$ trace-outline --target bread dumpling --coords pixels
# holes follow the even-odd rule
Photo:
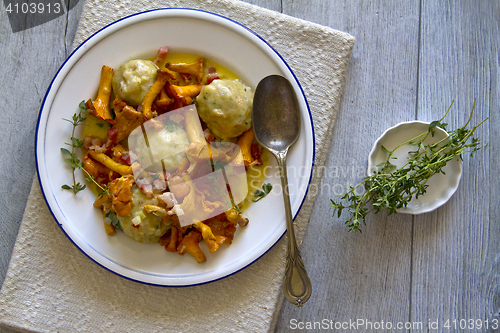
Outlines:
[[[215,136],[224,139],[236,138],[246,131],[251,128],[251,119],[253,100],[253,94],[252,89],[240,81],[236,80],[221,79],[212,81],[209,85],[204,86],[196,99],[196,104],[199,115]]]
[[[156,80],[158,67],[155,63],[149,60],[132,60],[120,66],[114,73],[112,81],[112,86],[115,96],[125,101],[130,105],[137,106],[141,104],[145,96]]]
[[[129,216],[122,217],[118,216],[118,219],[125,234],[136,241],[144,243],[153,243],[158,242],[161,236],[165,234],[171,225],[165,222],[162,218],[151,213],[145,212],[144,207],[147,205],[157,205],[157,200],[153,198],[147,198],[139,188],[135,184],[132,188],[132,193],[133,203]]]

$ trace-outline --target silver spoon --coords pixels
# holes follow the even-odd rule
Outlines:
[[[280,171],[286,217],[287,231],[288,235],[286,267],[283,289],[285,297],[292,303],[300,307],[308,300],[312,292],[312,286],[306,271],[296,242],[289,197],[286,167],[286,158],[289,147],[296,142],[300,134],[301,121],[298,100],[291,84],[286,78],[278,75],[271,75],[261,80],[256,89],[253,104],[253,125],[256,138],[261,145],[266,148],[276,157]]]

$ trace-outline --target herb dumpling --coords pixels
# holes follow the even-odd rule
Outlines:
[[[141,104],[146,94],[154,83],[157,77],[158,66],[153,62],[149,60],[132,60],[122,65],[115,71],[112,81],[112,86],[115,96],[125,101],[130,105],[137,106]]]
[[[190,143],[188,136],[186,131],[172,122],[168,122],[163,128],[154,130],[154,129],[147,130],[147,144],[141,131],[138,135],[130,135],[128,143],[130,151],[136,155],[143,168],[154,171],[162,171],[163,167],[167,171],[171,173],[175,172],[178,166],[181,162]]]
[[[251,117],[253,101],[253,93],[250,87],[238,80],[221,79],[212,81],[209,85],[204,86],[196,99],[197,110],[201,118],[207,125],[214,135],[223,139],[236,138],[251,127]]]
[[[161,236],[165,234],[170,227],[170,223],[166,223],[162,218],[151,213],[146,212],[144,208],[147,205],[157,205],[157,199],[153,198],[147,198],[139,188],[134,185],[131,190],[132,192],[133,203],[129,216],[122,217],[118,216],[118,219],[123,230],[126,235],[135,240],[144,243],[153,243],[158,242]]]

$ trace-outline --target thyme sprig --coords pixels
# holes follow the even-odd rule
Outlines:
[[[361,232],[360,227],[361,222],[365,223],[366,216],[372,212],[377,213],[383,210],[388,210],[390,215],[397,212],[397,210],[406,207],[411,200],[425,194],[428,187],[428,181],[434,174],[445,173],[443,169],[448,162],[458,157],[462,160],[462,154],[467,153],[473,154],[488,144],[481,145],[481,139],[472,137],[476,129],[484,123],[488,118],[485,119],[471,129],[467,129],[474,112],[475,100],[469,119],[462,127],[450,132],[448,136],[434,143],[423,144],[429,135],[434,136],[436,127],[446,129],[446,125],[443,121],[451,108],[453,102],[441,119],[430,123],[427,131],[422,133],[415,137],[400,144],[392,150],[381,147],[387,154],[386,160],[377,166],[378,170],[373,175],[365,177],[361,183],[349,189],[346,193],[340,195],[341,199],[348,203],[345,205],[332,199],[330,204],[334,209],[333,214],[340,218],[344,210],[350,214],[345,223],[349,230]],[[395,151],[405,145],[414,145],[417,149],[409,152],[408,161],[401,168],[397,168],[390,161],[396,158]],[[364,188],[365,192],[359,195],[357,193],[359,188]]]
[[[85,114],[87,110],[84,100],[79,105],[79,111],[72,116],[72,119],[63,118],[63,120],[67,121],[73,125],[70,143],[64,143],[71,147],[71,151],[65,148],[60,149],[63,155],[68,156],[64,160],[71,165],[73,184],[69,185],[65,184],[60,187],[64,189],[71,190],[75,194],[85,189],[86,185],[76,181],[75,172],[76,169],[81,169],[86,176],[85,179],[90,182],[95,184],[101,191],[101,193],[108,193],[107,187],[100,185],[88,171],[84,169],[82,164],[75,150],[83,147],[83,141],[75,137],[75,130],[79,125],[83,125],[86,119]]]
[[[252,200],[254,202],[258,202],[268,194],[270,193],[273,187],[272,184],[268,183],[264,183],[262,186],[262,190],[257,190],[254,192],[254,196],[257,198]]]
[[[239,213],[237,214],[241,214],[243,213],[239,206],[236,204],[232,196],[230,198],[232,205],[233,209],[234,209]]]

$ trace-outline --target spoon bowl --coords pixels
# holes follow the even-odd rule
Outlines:
[[[286,158],[289,147],[295,143],[299,137],[301,124],[299,104],[294,90],[290,82],[284,77],[277,75],[271,75],[260,81],[255,91],[252,116],[255,135],[258,142],[272,153],[277,159],[280,174],[285,210],[288,240],[285,276],[283,286],[284,296],[292,303],[300,307],[310,298],[312,291],[311,283],[306,271],[296,242],[290,203],[286,164]]]
[[[278,75],[272,75],[265,78],[259,83],[254,95],[253,112],[254,131],[257,139],[264,147],[277,152],[285,150],[295,143],[300,135],[300,131],[301,123],[298,100],[291,84],[286,78]],[[254,125],[258,122],[258,126]]]

